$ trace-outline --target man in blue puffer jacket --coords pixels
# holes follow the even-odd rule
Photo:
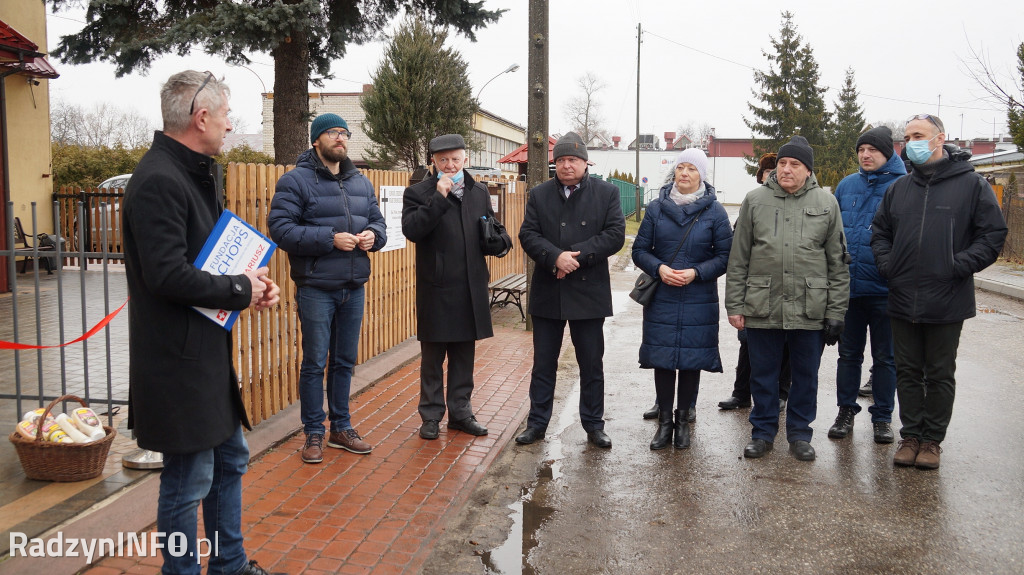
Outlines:
[[[894,407],[896,378],[893,354],[893,342],[887,307],[888,289],[886,280],[879,274],[871,248],[871,222],[889,184],[907,173],[901,157],[895,154],[891,129],[883,125],[864,132],[857,141],[856,150],[860,171],[844,178],[837,186],[835,196],[839,204],[850,255],[850,299],[839,347],[839,357],[836,375],[838,415],[827,436],[834,439],[843,439],[851,433],[855,416],[861,409],[857,402],[867,334],[870,327],[874,404],[867,409],[871,415],[875,443],[892,443],[894,439],[890,421]]]
[[[366,252],[379,250],[386,242],[386,225],[370,181],[360,173],[347,156],[347,145],[351,134],[344,119],[335,114],[322,114],[311,123],[311,148],[299,156],[295,168],[279,179],[268,216],[270,236],[289,256],[291,276],[297,287],[296,298],[302,336],[302,356],[299,385],[301,415],[306,441],[300,457],[307,463],[321,463],[325,413],[323,409],[325,367],[330,426],[328,446],[360,454],[369,453],[372,448],[352,427],[349,411],[349,396],[352,371],[356,361],[364,304],[364,285],[370,276],[370,262]]]

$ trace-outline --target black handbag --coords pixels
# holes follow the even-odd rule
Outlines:
[[[494,217],[485,215],[480,218],[480,234],[483,254],[491,256],[503,257],[512,249],[513,243],[503,224]]]
[[[658,286],[661,282],[645,272],[641,272],[637,278],[634,287],[629,294],[629,297],[643,306],[647,306],[652,301]],[[674,260],[700,215],[705,210],[701,210],[694,218],[691,222],[669,261],[670,263]]]

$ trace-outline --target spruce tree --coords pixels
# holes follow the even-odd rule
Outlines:
[[[429,163],[428,150],[429,140],[441,134],[459,133],[472,148],[472,115],[476,108],[471,86],[465,71],[467,66],[459,52],[443,47],[448,35],[444,30],[435,30],[420,19],[407,17],[384,52],[384,58],[373,76],[373,90],[362,98],[362,106],[366,115],[362,128],[373,143],[366,153],[373,167],[387,169],[412,169]]]
[[[762,154],[775,151],[795,134],[803,135],[817,152],[822,148],[827,138],[829,117],[824,100],[824,94],[827,88],[818,86],[820,75],[811,49],[797,32],[792,13],[783,11],[781,28],[778,38],[771,37],[772,52],[762,51],[768,62],[767,71],[755,70],[754,79],[760,90],[751,92],[759,101],[747,103],[752,116],[743,118],[745,123],[753,132],[754,156],[747,158],[747,172],[753,176],[757,169],[757,160]]]
[[[195,48],[221,56],[230,64],[250,64],[249,54],[267,51],[275,61],[274,102],[274,146],[277,163],[290,163],[309,146],[307,126],[309,119],[308,87],[330,77],[330,62],[344,57],[349,43],[361,44],[375,38],[401,10],[410,10],[434,26],[452,26],[471,40],[475,40],[475,31],[498,19],[504,10],[485,10],[482,1],[462,0],[250,0],[243,2],[220,0],[123,0],[115,2],[91,0],[87,6],[86,24],[80,32],[62,37],[53,53],[65,63],[81,64],[102,60],[114,62],[117,77],[136,71],[146,72],[157,57],[170,53],[185,55]],[[56,9],[78,4],[81,0],[47,0]]]
[[[846,70],[844,85],[835,104],[834,121],[820,161],[816,158],[816,174],[820,185],[834,187],[842,178],[858,170],[858,163],[855,151],[857,141],[865,126],[863,109],[858,100],[859,94],[855,83],[853,68]]]

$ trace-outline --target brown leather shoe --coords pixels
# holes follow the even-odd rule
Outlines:
[[[356,454],[367,454],[371,452],[372,446],[368,443],[360,438],[359,434],[353,429],[347,429],[340,432],[331,432],[327,443],[328,447],[343,449]]]
[[[938,442],[929,441],[921,443],[915,462],[915,466],[919,469],[939,469],[941,448]]]
[[[920,441],[916,438],[912,437],[904,439],[899,442],[899,447],[893,458],[894,465],[901,466],[913,466],[917,457],[921,446]]]
[[[301,457],[304,463],[320,463],[323,459],[323,452],[322,448],[323,434],[308,434],[304,446],[301,452]]]

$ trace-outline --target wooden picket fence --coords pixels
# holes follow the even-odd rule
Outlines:
[[[269,262],[271,275],[282,288],[281,303],[273,309],[254,312],[247,310],[242,313],[232,333],[238,354],[236,363],[243,390],[243,398],[254,424],[267,418],[298,400],[298,384],[301,355],[301,336],[296,308],[295,285],[290,279],[287,254],[278,249]],[[416,335],[415,300],[415,246],[408,241],[404,248],[369,254],[372,272],[364,294],[366,302],[357,363],[361,363]],[[267,212],[278,179],[292,167],[231,163],[226,170],[226,207],[267,234]],[[486,182],[492,195],[498,197],[499,215],[516,243],[515,248],[504,258],[488,258],[491,279],[497,279],[511,273],[525,273],[525,255],[518,243],[517,235],[525,212],[525,183],[512,180],[492,180]],[[364,172],[380,195],[381,186],[408,186],[410,173],[368,170]]]

